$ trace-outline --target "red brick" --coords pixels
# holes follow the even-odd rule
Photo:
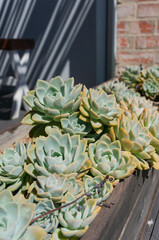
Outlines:
[[[140,49],[155,48],[159,48],[159,36],[144,36],[140,37],[137,37],[136,40],[136,48]]]
[[[121,36],[119,37],[118,38],[117,43],[118,49],[123,48],[132,48],[133,46],[134,38],[125,36]]]
[[[138,4],[138,9],[137,14],[138,12],[138,17],[158,17],[159,15],[159,3],[146,3],[144,4]]]
[[[155,22],[153,21],[148,21],[144,20],[146,21],[140,21],[138,22],[140,31],[140,33],[154,33],[155,26]]]
[[[132,52],[122,52],[118,53],[119,55],[119,62],[121,66],[132,65],[138,64],[136,65],[143,64],[152,64],[153,62],[153,52],[137,52],[139,51],[134,52],[130,51]]]
[[[128,3],[130,4],[123,4],[122,6],[122,4],[118,6],[118,12],[117,10],[118,18],[118,19],[127,18],[131,18],[135,16],[135,5],[132,3]]]
[[[125,22],[118,22],[117,27],[117,31],[120,35],[121,34],[125,33]]]

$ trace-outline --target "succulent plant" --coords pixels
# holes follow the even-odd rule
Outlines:
[[[121,80],[125,82],[126,84],[127,85],[132,86],[132,87],[139,83],[143,82],[142,81],[140,70],[140,67],[135,65],[133,66],[126,67],[125,71],[122,72],[121,76]]]
[[[109,137],[105,134],[95,143],[90,144],[88,152],[92,163],[91,172],[93,176],[102,176],[109,175],[114,177],[120,179],[124,178],[128,176],[133,172],[137,165],[138,161],[134,156],[130,154],[130,152],[125,151],[121,151],[121,145],[119,141],[117,140],[113,142],[111,141]]]
[[[140,121],[142,125],[142,126],[146,127],[149,131],[152,137],[151,140],[151,144],[156,150],[158,154],[159,152],[159,135],[158,131],[159,127],[159,112],[157,111],[152,114],[150,113],[148,109],[144,109],[144,110],[140,117]],[[157,163],[152,167],[159,169],[159,157],[156,155],[155,155],[158,160],[158,162],[156,159],[155,163]],[[153,165],[153,162],[152,163]]]
[[[66,133],[69,133],[71,135],[75,135],[77,134],[81,136],[81,137],[85,137],[90,131],[91,133],[92,128],[91,124],[87,122],[83,122],[80,118],[79,120],[79,112],[76,112],[74,113],[67,118],[62,118],[61,121],[62,130]]]
[[[113,189],[113,184],[107,181],[106,181],[104,185],[99,188],[95,188],[96,186],[101,183],[104,179],[104,178],[105,177],[101,176],[92,177],[88,175],[85,175],[83,179],[85,186],[85,192],[90,192],[91,196],[91,198],[94,198],[98,200],[98,202],[100,202],[104,201],[108,198],[111,193]],[[94,188],[93,190],[90,189]]]
[[[142,85],[142,91],[145,96],[151,99],[155,99],[158,94],[159,96],[159,81],[158,83],[155,79],[151,78],[148,78],[147,81],[146,79]]]
[[[58,174],[62,173],[68,176],[77,176],[80,171],[85,169],[85,164],[88,169],[91,163],[87,159],[87,155],[85,151],[86,150],[87,142],[86,140],[80,140],[80,135],[75,135],[71,136],[67,133],[68,134],[63,134],[57,129],[53,129],[52,133],[47,137],[40,137],[36,139],[36,143],[32,145],[28,146],[28,151],[27,149],[28,156],[31,162],[25,166],[25,171],[33,177],[40,176],[49,176],[50,173],[56,173]]]
[[[27,176],[24,170],[24,163],[26,162],[27,158],[26,149],[25,145],[21,142],[20,142],[14,147],[16,148],[11,147],[4,150],[3,154],[0,155],[0,181],[5,184],[7,188],[11,189],[11,191],[13,191],[18,190],[21,186],[21,188],[25,188],[26,187],[25,184],[27,184]]]
[[[32,219],[35,209],[35,204],[31,203],[27,203],[23,196],[21,195],[17,195],[13,197],[10,190],[5,190],[1,192],[0,193],[0,208],[1,212],[0,217],[0,239],[3,240],[10,240],[8,239],[17,240],[23,239],[26,240],[43,240],[46,235],[46,233],[43,229],[38,226],[29,226],[30,223]]]
[[[86,90],[88,89],[84,88],[83,93],[82,100],[80,108],[80,114],[79,118],[83,121],[88,122],[90,122],[93,128],[97,134],[99,134],[103,131],[104,127],[104,125],[107,125],[112,126],[117,124],[117,117],[121,115],[123,111],[116,102],[114,95],[109,95],[101,89],[102,90],[96,90],[92,89]]]
[[[147,71],[146,75],[149,77],[155,79],[158,83],[159,81],[159,68],[158,67],[154,65],[154,66],[148,68]]]
[[[55,231],[58,226],[59,223],[57,215],[58,215],[58,211],[53,212],[55,213],[49,214],[48,214],[40,218],[31,225],[34,225],[39,226],[45,230],[48,234],[48,237],[50,237],[50,233],[51,234]],[[50,200],[46,200],[44,201],[40,201],[36,206],[36,207],[33,218],[34,219],[39,216],[51,210],[55,209],[54,203]]]
[[[80,181],[73,178],[69,178],[69,179],[62,175],[59,175],[55,173],[53,174],[51,174],[47,177],[43,176],[39,176],[37,177],[37,181],[34,182],[34,186],[36,190],[37,194],[37,197],[35,197],[36,202],[37,201],[50,199],[54,201],[55,202],[66,202],[65,195],[68,192],[73,195],[77,197],[80,195],[82,195],[84,190],[83,183]]]
[[[73,112],[78,111],[81,99],[80,95],[82,87],[82,85],[80,84],[74,86],[74,79],[72,78],[67,79],[64,82],[60,76],[53,78],[48,82],[42,80],[38,80],[37,82],[36,89],[28,92],[26,96],[24,98],[25,102],[33,109],[29,112],[28,112],[22,121],[22,123],[26,124],[30,124],[32,125],[42,123],[40,124],[45,124],[53,121],[58,122],[60,122],[60,119],[65,117],[69,117]]]
[[[57,229],[53,234],[53,239],[71,239],[71,237],[80,238],[82,237],[87,230],[90,223],[91,223],[98,213],[100,211],[101,207],[97,206],[97,200],[95,199],[83,199],[83,201],[81,201],[77,204],[71,205],[65,208],[61,209],[61,211],[58,216],[59,221],[61,225],[61,228]],[[62,237],[64,238],[60,238],[60,236]]]
[[[151,160],[151,156],[155,151],[154,147],[151,144],[151,140],[152,138],[149,133],[148,129],[144,128],[138,120],[135,114],[132,114],[132,119],[129,118],[123,114],[122,116],[118,118],[118,125],[110,129],[110,133],[111,139],[115,140],[116,138],[120,140],[122,146],[125,151],[129,151],[135,156],[139,159],[139,163],[137,167],[140,169],[146,169],[150,168],[146,160]]]

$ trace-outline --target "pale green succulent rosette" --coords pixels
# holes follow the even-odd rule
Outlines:
[[[34,186],[36,190],[37,194],[36,192],[37,197],[35,197],[35,200],[38,201],[50,199],[57,203],[63,202],[67,201],[66,200],[65,196],[67,192],[68,192],[73,195],[77,197],[78,197],[83,194],[84,188],[83,183],[80,181],[73,178],[69,178],[69,179],[62,175],[60,175],[53,173],[55,174],[50,174],[48,177],[42,176],[37,177],[37,181],[34,182]]]
[[[85,169],[85,165],[89,167],[90,163],[87,159],[86,148],[87,144],[87,140],[80,140],[80,135],[75,135],[71,136],[67,133],[68,134],[63,134],[57,129],[53,129],[53,132],[47,137],[40,137],[36,139],[36,143],[32,145],[28,146],[27,153],[31,163],[25,166],[25,171],[30,175],[35,178],[38,176],[49,176],[50,173],[55,173],[59,174],[61,173],[69,177],[73,176],[77,176],[79,172]]]
[[[39,124],[45,124],[49,123],[53,121],[58,122],[60,122],[60,119],[65,117],[69,117],[73,112],[78,111],[81,99],[80,92],[81,94],[82,85],[80,84],[74,86],[74,79],[72,78],[67,79],[64,82],[60,76],[53,78],[48,82],[42,80],[38,80],[37,82],[36,89],[28,92],[26,96],[24,98],[25,102],[33,109],[29,112],[28,112],[22,121],[22,123],[32,125]]]
[[[25,145],[21,142],[20,142],[14,147],[16,148],[11,147],[4,150],[3,154],[0,155],[0,181],[7,186],[5,187],[8,188],[12,191],[18,190],[20,188],[24,190],[27,188],[27,175],[24,170],[24,165],[27,159],[26,149]]]
[[[149,79],[149,77],[152,78],[158,82],[159,82],[159,68],[157,66],[153,66],[151,68],[150,66],[147,70],[147,73],[146,74]]]
[[[22,195],[17,195],[13,197],[13,196],[10,191],[11,190],[5,190],[1,192],[0,193],[0,213],[1,211],[0,218],[0,239],[3,240],[11,239],[14,240],[22,240],[20,239],[28,240],[32,239],[33,240],[43,240],[46,235],[46,234],[45,230],[38,226],[29,226],[30,223],[32,219],[35,209],[35,204],[31,203],[26,203],[26,201]]]
[[[151,141],[151,145],[156,149],[157,153],[159,153],[159,130],[158,132],[159,126],[159,115],[158,111],[157,111],[152,114],[150,113],[148,109],[145,109],[141,115],[140,117],[140,121],[142,125],[142,126],[146,127],[149,131],[152,137]],[[153,167],[158,170],[159,170],[159,158],[158,154],[153,154],[153,160],[154,161],[150,162]]]
[[[135,85],[141,83],[142,81],[140,70],[140,67],[135,65],[133,66],[126,67],[125,71],[123,71],[120,77],[122,81],[123,81],[127,84],[126,85],[133,87],[135,87]]]
[[[85,175],[83,179],[85,187],[85,192],[89,192],[91,194],[91,198],[99,200],[98,201],[98,203],[100,203],[106,200],[110,195],[113,190],[113,184],[107,181],[100,187],[96,188],[96,186],[100,184],[104,179],[104,178],[105,177],[101,176],[92,177],[88,175]],[[92,190],[90,189],[95,188]]]
[[[152,154],[156,153],[155,152],[155,149],[151,144],[152,137],[150,135],[148,129],[144,128],[138,120],[135,114],[132,114],[132,119],[129,118],[124,115],[123,115],[118,119],[118,123],[115,127],[110,129],[110,133],[111,139],[115,140],[116,136],[120,141],[123,149],[130,152],[139,159],[139,163],[137,167],[140,170],[149,168],[149,165],[147,161],[151,161],[152,159]]]
[[[123,111],[116,102],[115,96],[113,95],[107,95],[107,93],[101,89],[102,90],[96,90],[92,89],[86,90],[88,89],[84,88],[83,93],[80,109],[80,114],[79,118],[83,121],[88,122],[90,122],[93,128],[97,134],[101,134],[103,130],[105,125],[112,126],[116,125],[117,123],[117,117],[121,115]]]
[[[65,208],[61,209],[61,211],[58,216],[59,221],[61,225],[61,228],[57,229],[53,234],[52,240],[62,239],[77,239],[82,237],[87,230],[89,226],[89,225],[94,219],[99,212],[101,208],[102,207],[97,206],[97,200],[95,199],[82,199],[84,200],[75,205],[71,205]]]
[[[146,80],[145,80],[142,86],[142,91],[145,96],[148,97],[153,100],[154,99],[155,99],[158,94],[159,96],[159,82],[158,82],[155,80],[151,78],[150,78]]]
[[[76,135],[76,134],[81,136],[81,138],[86,136],[87,134],[91,132],[92,128],[91,124],[87,122],[85,122],[80,119],[79,118],[79,112],[76,112],[72,114],[67,118],[65,118],[61,119],[61,125],[62,129],[65,133],[69,133],[71,135]]]
[[[51,235],[57,228],[59,224],[58,217],[58,211],[53,212],[55,213],[49,214],[48,214],[40,218],[35,222],[32,225],[38,226],[44,229],[47,234],[47,238],[51,237]],[[45,213],[54,209],[55,209],[55,207],[53,201],[49,200],[44,200],[46,201],[40,201],[36,206],[35,213],[34,211],[33,219],[34,219],[39,216]]]
[[[129,152],[125,151],[121,151],[121,146],[120,141],[117,140],[112,142],[109,137],[105,134],[95,143],[90,144],[88,152],[92,163],[91,172],[93,176],[104,176],[108,175],[112,176],[117,179],[122,179],[132,174],[136,167],[138,163],[138,160]]]

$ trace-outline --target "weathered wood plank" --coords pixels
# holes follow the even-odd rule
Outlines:
[[[156,190],[155,194],[154,192],[154,197],[152,198],[152,202],[150,210],[145,221],[145,227],[144,225],[143,230],[141,236],[141,240],[149,240],[152,234],[156,221],[158,216],[159,206],[159,183]],[[159,226],[158,224],[158,228],[159,230]]]
[[[98,240],[96,239],[105,240],[118,240],[116,239],[125,240],[134,240],[138,237],[142,227],[143,227],[144,218],[148,210],[149,206],[149,201],[150,203],[155,190],[158,183],[159,177],[159,172],[150,170],[149,173],[149,178],[145,178],[145,172],[140,172],[138,176],[133,175],[118,184],[112,194],[108,199],[106,203],[111,205],[111,201],[116,203],[109,209],[102,206],[102,209],[96,218],[91,224],[88,230],[84,236],[83,236],[82,240]],[[136,221],[141,220],[138,222]]]
[[[152,232],[152,236],[151,236],[150,240],[153,240],[154,237],[155,239],[159,240],[159,207],[158,210],[157,219],[156,219],[154,228]],[[159,198],[158,200],[158,205],[159,203]]]
[[[33,126],[23,125],[16,125],[7,129],[6,130],[6,131],[1,133],[0,138],[0,151],[3,151],[4,149],[4,148],[8,147],[14,143],[16,143],[28,135],[29,132],[32,127]]]

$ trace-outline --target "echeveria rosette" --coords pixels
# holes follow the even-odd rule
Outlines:
[[[97,200],[95,199],[84,199],[77,204],[73,204],[65,208],[61,209],[61,210],[58,216],[59,221],[61,225],[61,228],[58,228],[53,234],[53,240],[60,239],[72,239],[73,237],[76,239],[81,238],[87,230],[89,226],[89,225],[94,219],[99,212],[101,208],[102,207],[97,206]],[[74,200],[74,199],[75,198],[71,199]]]
[[[82,195],[84,190],[84,187],[82,182],[73,178],[69,178],[69,179],[62,175],[60,175],[53,173],[55,174],[50,174],[48,177],[42,176],[37,177],[37,181],[34,182],[34,185],[36,192],[37,197],[35,197],[35,200],[38,201],[50,199],[57,203],[63,202],[67,201],[66,200],[65,196],[67,192],[77,197],[79,197],[79,195]]]
[[[93,128],[97,134],[100,134],[103,130],[105,125],[112,126],[116,125],[117,123],[117,117],[121,115],[123,111],[116,102],[115,96],[113,95],[109,95],[101,89],[102,90],[97,90],[91,89],[87,90],[85,86],[83,93],[80,109],[80,114],[79,118],[83,121],[88,122],[90,122]]]
[[[82,136],[80,137],[85,137],[87,134],[91,132],[92,128],[91,124],[89,122],[85,122],[80,119],[79,118],[79,112],[76,112],[72,114],[67,118],[62,118],[61,121],[61,125],[62,129],[65,133],[69,133],[71,135],[77,135],[75,134]]]
[[[122,179],[132,174],[136,167],[138,163],[138,161],[130,152],[124,151],[121,150],[121,146],[120,141],[117,140],[112,142],[109,137],[105,134],[95,143],[90,144],[89,147],[88,151],[90,159],[92,163],[91,172],[93,176],[104,176],[108,175],[112,176],[117,179]]]
[[[156,149],[157,153],[159,153],[159,131],[158,133],[159,125],[159,112],[157,111],[156,111],[152,114],[150,113],[148,109],[144,109],[144,110],[140,117],[140,121],[142,125],[142,126],[146,127],[149,131],[152,137],[151,141],[151,145]],[[153,161],[150,162],[152,166],[156,169],[159,169],[159,157],[156,153],[152,155]]]
[[[22,142],[20,142],[14,147],[16,148],[11,147],[4,150],[3,154],[0,155],[0,181],[5,184],[7,188],[11,189],[11,191],[14,191],[19,189],[20,188],[24,189],[28,186],[26,186],[27,182],[27,175],[24,170],[24,165],[27,159],[26,147],[25,146]]]
[[[98,188],[96,188],[97,185],[101,183],[104,179],[104,178],[105,177],[101,176],[92,177],[88,175],[85,175],[83,179],[83,180],[85,187],[85,192],[90,192],[91,196],[91,198],[96,199],[97,199],[99,203],[105,201],[109,196],[113,190],[113,184],[107,181],[103,184],[104,185]],[[92,190],[90,189],[95,188]]]
[[[139,159],[139,163],[137,167],[137,168],[141,170],[144,169],[148,169],[149,167],[147,160],[149,161],[153,160],[152,159],[151,155],[155,153],[155,149],[154,148],[151,144],[151,140],[152,138],[149,133],[148,129],[144,128],[138,120],[135,114],[132,114],[132,118],[131,119],[126,116],[123,114],[122,116],[118,118],[118,122],[117,126],[111,128],[110,131],[110,135],[112,140],[119,139],[121,143],[123,149],[130,152]]]
[[[159,68],[156,66],[151,66],[153,67],[149,67],[147,70],[146,74],[149,79],[149,77],[152,78],[158,82],[159,82]]]
[[[55,213],[49,214],[48,214],[42,217],[35,221],[32,225],[39,226],[45,230],[46,233],[47,231],[47,237],[51,237],[51,235],[57,228],[59,224],[58,217],[58,211],[53,212]],[[53,201],[49,200],[44,200],[46,201],[40,201],[36,206],[35,213],[34,211],[33,219],[34,219],[39,216],[45,213],[54,209],[55,209],[55,207]]]
[[[159,95],[159,81],[158,83],[155,79],[151,78],[147,78],[149,79],[146,79],[142,85],[142,91],[145,96],[153,100],[154,99]]]
[[[135,85],[143,82],[141,75],[141,71],[139,66],[133,65],[135,66],[130,66],[126,67],[125,71],[123,71],[120,77],[122,81],[123,81],[127,84],[126,85],[133,87],[137,86]]]
[[[69,117],[73,112],[78,111],[81,100],[81,95],[80,97],[82,86],[81,84],[75,85],[74,84],[74,79],[72,78],[66,79],[64,82],[60,76],[53,78],[48,82],[47,82],[43,80],[38,80],[37,82],[36,89],[28,92],[27,94],[28,95],[24,97],[25,102],[33,109],[29,112],[28,112],[22,121],[22,123],[27,124],[35,125],[36,124],[44,124],[49,123],[53,121],[58,122],[60,122],[60,119],[65,117]]]
[[[30,223],[32,219],[35,209],[35,204],[31,203],[27,203],[23,196],[19,194],[13,197],[13,196],[10,191],[8,189],[1,192],[0,193],[0,213],[1,211],[0,218],[0,239],[3,240],[22,240],[20,239],[28,240],[32,239],[33,240],[43,240],[46,235],[46,234],[45,230],[38,226],[29,226]]]
[[[68,134],[62,134],[60,130],[54,128],[52,132],[48,137],[40,137],[36,139],[36,143],[32,145],[28,146],[27,154],[30,160],[29,164],[25,166],[25,171],[33,177],[40,176],[49,176],[50,173],[55,173],[59,174],[61,173],[68,176],[77,176],[79,172],[85,169],[85,164],[89,168],[91,163],[87,158],[86,148],[87,144],[87,140],[80,140],[80,135],[75,135],[71,136],[67,133]]]

